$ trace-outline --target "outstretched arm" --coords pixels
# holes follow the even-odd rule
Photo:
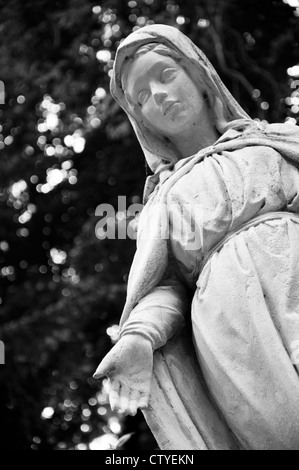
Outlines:
[[[181,282],[174,277],[165,278],[163,282],[142,299],[134,309],[122,329],[119,341],[105,357],[99,366],[94,376],[95,378],[108,377],[110,386],[109,397],[111,408],[118,409],[124,413],[134,415],[138,409],[147,407],[149,399],[153,365],[153,354],[154,350],[164,345],[184,324],[184,315],[190,311],[190,301],[186,291]]]

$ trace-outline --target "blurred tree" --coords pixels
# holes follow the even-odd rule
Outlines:
[[[119,213],[114,225],[123,222],[123,208],[118,208],[118,195],[127,196],[127,206],[133,202],[141,202],[145,173],[142,153],[124,114],[109,96],[109,82],[115,51],[120,41],[134,29],[150,23],[162,23],[176,26],[189,36],[208,56],[230,90],[252,117],[273,121],[296,120],[299,112],[299,29],[298,25],[299,3],[294,0],[153,0],[67,1],[1,0],[0,5],[0,78],[5,84],[5,104],[0,106],[0,304],[0,338],[6,345],[6,365],[1,367],[0,383],[1,449],[61,449],[115,446],[119,435],[134,431],[125,448],[153,448],[155,443],[140,414],[134,418],[125,418],[108,410],[106,393],[90,376],[117,336],[117,323],[124,303],[127,275],[135,248],[133,240],[100,239],[95,234],[98,218],[95,213],[98,204],[111,203]]]

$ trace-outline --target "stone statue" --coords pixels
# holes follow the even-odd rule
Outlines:
[[[111,93],[128,115],[153,174],[147,178],[144,194],[144,206],[138,222],[137,249],[129,275],[127,298],[122,317],[120,339],[99,365],[94,377],[109,376],[111,407],[133,415],[140,407],[161,449],[299,449],[299,361],[295,360],[299,337],[299,127],[288,124],[265,124],[251,120],[228,91],[203,53],[185,36],[176,29],[165,25],[151,25],[140,29],[128,36],[119,46],[111,82]]]

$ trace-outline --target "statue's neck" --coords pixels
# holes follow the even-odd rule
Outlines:
[[[172,142],[178,151],[181,158],[185,158],[195,154],[204,148],[214,144],[219,137],[219,134],[213,123],[211,119],[207,119],[206,122],[196,123],[191,128],[176,136],[172,137]]]

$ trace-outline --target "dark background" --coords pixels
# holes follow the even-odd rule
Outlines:
[[[141,200],[145,176],[144,158],[125,115],[108,95],[109,77],[117,45],[133,30],[150,22],[176,25],[205,52],[234,96],[252,117],[271,122],[296,121],[299,111],[299,67],[295,67],[299,62],[299,0],[138,0],[134,1],[50,0],[1,0],[0,5],[0,78],[5,84],[5,103],[0,106],[0,340],[5,342],[6,364],[0,366],[0,448],[22,450],[115,448],[118,437],[133,433],[127,441],[117,446],[127,449],[155,449],[156,444],[140,413],[134,418],[126,418],[110,411],[105,390],[91,378],[96,366],[111,346],[124,302],[127,276],[135,248],[134,240],[100,240],[94,233],[99,218],[95,214],[96,207],[103,203],[111,203],[117,209],[118,195],[126,195],[128,205]]]

